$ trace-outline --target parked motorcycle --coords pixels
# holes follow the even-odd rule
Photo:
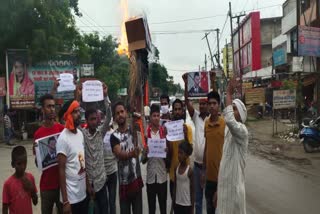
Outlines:
[[[320,151],[320,117],[319,117],[314,120],[306,118],[303,119],[302,126],[303,127],[301,131],[299,136],[304,147],[305,152],[310,153],[317,151]]]

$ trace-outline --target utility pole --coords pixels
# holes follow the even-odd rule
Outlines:
[[[297,117],[298,127],[299,127],[302,121],[301,109],[302,95],[302,86],[301,73],[299,70],[298,74],[298,78],[297,95]],[[300,0],[296,0],[297,14],[297,29],[296,27],[297,33],[297,41],[296,39],[297,45],[297,56],[299,56],[298,52],[298,48],[299,30],[300,20],[301,8],[301,4]]]
[[[205,71],[207,71],[207,55],[205,53]]]
[[[231,3],[230,1],[229,4],[229,12],[231,28],[231,36],[233,53],[235,52],[235,48],[233,42],[233,34],[232,21],[233,19],[237,19],[238,33],[238,45],[237,49],[238,53],[239,66],[240,84],[241,84],[240,89],[240,94],[242,98],[242,78],[243,74],[242,67],[241,59],[240,42],[240,31],[239,27],[240,23],[240,18],[243,16],[245,16],[245,13],[242,13],[238,15],[233,16],[232,14]],[[232,54],[233,56],[233,68],[234,75],[236,70],[234,64],[234,54]]]
[[[235,68],[234,57],[234,49],[233,34],[233,28],[232,15],[232,11],[231,2],[229,2],[229,10],[230,24],[231,40],[232,56],[232,63],[233,67],[232,68],[233,72],[235,72]]]
[[[218,28],[213,31],[216,31],[217,35],[217,48],[218,50],[216,56],[215,54],[217,63],[219,69],[221,69],[220,58],[220,37],[219,39],[220,29]]]
[[[227,39],[225,40],[226,42],[225,48],[226,54],[226,66],[225,64],[226,67],[227,79],[229,79],[229,55],[228,57],[229,53],[228,55],[229,51],[229,45],[228,47]]]
[[[205,35],[202,39],[203,41],[204,37],[206,39],[209,50],[211,61],[214,68],[214,62],[212,53],[210,45],[208,39],[208,35],[211,33],[209,32],[207,33],[205,33]]]

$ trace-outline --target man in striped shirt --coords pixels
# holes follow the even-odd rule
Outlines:
[[[218,180],[217,209],[219,214],[246,214],[245,187],[245,171],[246,159],[248,144],[248,132],[245,123],[247,116],[246,106],[238,99],[232,100],[232,96],[237,85],[236,80],[231,80],[228,86],[227,93],[226,104],[227,106],[224,111],[224,115],[226,126],[222,159],[220,165]]]

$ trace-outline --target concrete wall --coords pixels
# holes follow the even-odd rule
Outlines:
[[[272,61],[271,62],[272,54],[272,46],[270,45],[264,45],[266,46],[262,46],[261,53],[261,67],[264,68],[262,67],[267,67],[271,65]]]
[[[281,17],[274,17],[276,18],[261,19],[260,25],[261,27],[261,45],[272,45],[272,39],[280,35],[281,33]]]

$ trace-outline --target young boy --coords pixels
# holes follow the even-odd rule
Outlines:
[[[157,157],[146,158],[149,151],[147,146],[143,154],[142,164],[147,162],[147,174],[146,179],[148,200],[149,214],[156,214],[156,198],[158,197],[160,212],[162,214],[166,214],[167,202],[167,177],[166,160],[163,158],[155,158]],[[166,137],[164,127],[159,125],[160,119],[160,106],[153,104],[151,107],[151,111],[150,124],[147,129],[147,137],[149,143],[149,139],[165,139]]]
[[[193,151],[192,145],[185,141],[179,144],[178,154],[179,164],[175,171],[174,191],[173,204],[174,205],[173,209],[175,214],[193,214],[194,208],[194,191],[193,174],[192,169],[187,162],[187,160]]]
[[[37,190],[35,184],[34,176],[30,173],[25,172],[27,164],[27,153],[25,147],[21,146],[16,146],[12,151],[12,160],[11,164],[14,169],[15,167],[15,173],[6,180],[3,187],[3,203],[2,214],[9,214],[8,209],[10,213],[21,214],[33,214],[32,209],[31,198],[34,205],[37,205],[38,201]]]

